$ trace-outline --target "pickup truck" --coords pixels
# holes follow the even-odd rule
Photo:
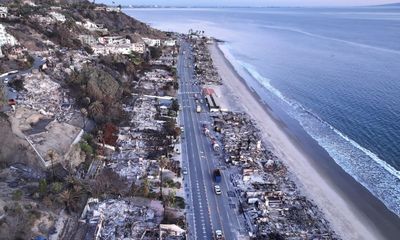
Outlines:
[[[222,179],[222,175],[220,169],[215,169],[213,174],[214,180],[216,183],[220,183]]]

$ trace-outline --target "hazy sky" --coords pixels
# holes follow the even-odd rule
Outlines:
[[[129,5],[129,4],[144,5],[153,5],[153,4],[169,6],[177,6],[175,5],[184,6],[250,6],[348,6],[371,5],[375,5],[400,2],[400,0],[95,0],[98,2],[109,4],[113,2],[116,4]]]

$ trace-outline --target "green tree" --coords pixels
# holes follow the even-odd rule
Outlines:
[[[173,207],[174,205],[175,207],[175,201],[176,195],[175,191],[169,191],[167,199],[168,205]]]
[[[40,196],[43,197],[47,195],[47,189],[48,185],[46,179],[42,179],[39,181],[39,185],[38,190]]]
[[[59,197],[62,203],[63,202],[65,205],[65,207],[67,211],[76,211],[78,208],[79,201],[81,193],[82,192],[77,191],[74,189],[70,190],[66,190],[61,193],[60,193]]]
[[[54,162],[56,155],[55,151],[51,149],[50,149],[47,154],[47,155],[51,162],[52,176],[54,182],[55,179],[55,173],[54,166]]]
[[[142,190],[143,196],[147,198],[149,195],[150,191],[149,186],[149,182],[147,178],[146,177],[143,181],[142,186]]]
[[[180,128],[176,126],[176,121],[172,119],[168,119],[164,124],[164,130],[167,135],[172,136],[176,138],[177,137],[181,134],[181,130]]]
[[[12,195],[12,199],[15,201],[17,201],[21,200],[23,194],[21,190],[17,189],[19,190],[14,191]]]
[[[163,170],[168,166],[169,162],[169,159],[163,156],[160,159],[159,163],[160,169],[160,198],[162,202],[163,200]]]
[[[54,193],[60,193],[63,187],[63,184],[60,182],[55,182],[51,184],[51,191]]]
[[[160,58],[161,54],[162,56],[162,51],[160,47],[149,47],[150,53],[150,55],[152,59],[156,59]]]
[[[177,99],[173,99],[171,106],[171,109],[177,112],[178,110],[179,112],[179,106],[180,108],[179,103]]]
[[[85,152],[85,154],[91,156],[93,153],[94,152],[92,147],[85,141],[81,141],[80,143],[80,147],[83,152]]]

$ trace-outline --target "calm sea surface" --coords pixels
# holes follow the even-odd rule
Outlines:
[[[385,203],[388,208],[400,216],[400,47],[400,8],[352,8],[330,9],[278,8],[253,9],[236,8],[232,9],[137,9],[125,10],[126,13],[159,29],[186,33],[190,29],[204,29],[206,34],[227,41],[220,47],[236,69],[249,83],[256,82],[263,87],[259,92],[267,102],[279,106],[292,118],[298,121],[307,133],[318,142],[340,166]]]

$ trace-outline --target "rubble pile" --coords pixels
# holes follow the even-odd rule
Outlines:
[[[132,112],[131,117],[132,115],[131,121],[130,121],[136,129],[140,131],[147,130],[161,130],[162,124],[162,122],[156,120],[157,108],[156,109],[157,104],[158,104],[156,99],[148,98],[138,98],[135,103],[135,107]]]
[[[89,224],[91,228],[95,229],[94,235],[100,236],[97,239],[117,240],[118,239],[155,239],[155,235],[158,231],[160,220],[155,211],[147,206],[139,205],[132,201],[125,199],[121,199],[117,200],[113,199],[105,200],[101,202],[97,199],[90,199],[80,220]],[[151,235],[146,237],[146,232]]]
[[[270,152],[264,148],[260,140],[259,132],[254,123],[247,114],[227,112],[221,115],[214,122],[215,130],[220,130],[226,162],[236,166],[237,172],[231,174],[231,180],[239,197],[240,208],[244,215],[247,222],[247,226],[249,231],[254,233],[257,238],[267,238],[276,233],[285,239],[337,239],[336,234],[331,230],[328,222],[324,220],[323,215],[317,207],[303,196],[301,196],[295,184],[289,177],[286,168],[279,159]]]
[[[144,143],[141,138],[135,138],[134,135],[138,135],[141,133],[131,134],[129,139],[124,133],[125,127],[121,132],[118,139],[117,144],[119,148],[119,152],[114,152],[112,156],[107,165],[109,167],[121,176],[126,178],[130,183],[135,183],[139,180],[145,177],[150,180],[159,180],[159,170],[158,161],[144,158],[147,154],[147,152]]]
[[[120,154],[116,156],[118,157],[112,158],[112,162],[108,164],[108,168],[109,166],[111,168],[121,176],[126,177],[129,182],[129,180],[131,181],[136,179],[140,179],[144,177],[146,173],[146,169],[147,169],[149,165],[149,161],[143,161],[143,159],[139,158],[134,159],[130,158],[120,158],[124,156],[124,154]]]
[[[54,65],[52,69],[52,74],[55,75],[59,75],[65,73],[69,74],[73,71],[79,72],[82,68],[83,68],[84,64],[89,62],[91,58],[84,50],[72,50],[74,51],[69,51],[64,53],[63,57],[60,59],[56,59],[53,57],[49,57],[48,59],[49,63]]]
[[[209,39],[204,37],[202,38],[193,38],[192,36],[191,41],[195,55],[195,68],[196,78],[203,84],[216,84],[220,85],[222,81],[218,73],[213,64],[211,56],[208,49],[208,45],[211,41]]]
[[[229,113],[223,115],[221,120],[226,123],[227,123],[233,126],[229,128],[223,128],[222,136],[222,142],[223,142],[226,155],[226,161],[235,165],[241,163],[258,162],[267,159],[272,156],[266,156],[263,148],[261,142],[258,129],[254,127],[254,123],[246,114],[242,113]],[[214,125],[219,126],[220,121],[216,120]]]
[[[176,56],[177,52],[175,47],[169,47],[163,50],[161,55],[158,59],[152,60],[150,60],[150,64],[155,65],[164,65],[170,67],[175,67],[177,62],[176,60]]]
[[[17,100],[18,100],[19,105],[26,107],[30,109],[36,110],[43,115],[55,118],[60,121],[64,120],[65,121],[71,118],[74,112],[71,108],[72,100],[67,97],[66,92],[61,88],[59,84],[51,80],[49,76],[44,74],[39,73],[36,73],[25,76],[24,86],[25,90],[21,92]]]
[[[144,73],[144,80],[147,80],[153,82],[167,82],[174,81],[174,79],[171,74],[171,73],[165,70],[161,69],[154,69],[154,70],[147,72]]]
[[[135,91],[140,94],[160,96],[175,96],[177,88],[177,81],[172,72],[162,68],[156,68],[145,72],[139,75],[139,80],[137,85]]]

